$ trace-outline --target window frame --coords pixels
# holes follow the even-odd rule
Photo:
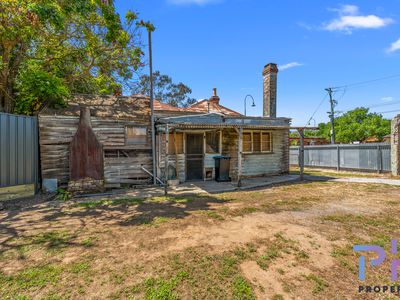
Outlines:
[[[246,130],[242,132],[244,133],[242,134],[249,134],[250,132],[251,138],[251,151],[244,151],[243,148],[243,137],[242,140],[242,153],[247,154],[254,154],[269,153],[273,153],[273,135],[271,131],[263,130]],[[265,133],[269,134],[269,138],[270,148],[269,150],[264,150],[262,144],[262,138],[263,134],[267,134]],[[254,132],[257,133],[259,133],[260,141],[260,151],[254,152]]]
[[[125,145],[129,146],[138,145],[147,145],[149,142],[148,129],[149,128],[145,126],[129,125],[125,125]],[[129,142],[128,131],[129,128],[136,129],[134,128],[140,129],[144,129],[145,131],[145,135],[139,135],[141,136],[145,136],[145,138],[143,142]]]
[[[208,152],[207,149],[207,133],[213,132],[211,131],[205,131],[204,134],[204,153],[207,154],[218,154],[222,153],[222,130],[219,130],[215,132],[218,137],[218,151],[216,152]]]

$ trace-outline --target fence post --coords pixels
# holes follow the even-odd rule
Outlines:
[[[302,181],[304,178],[304,133],[303,129],[299,129],[298,131],[300,136],[300,145],[299,158],[300,176],[300,180]]]
[[[341,146],[337,145],[337,171],[340,171],[340,147]]]
[[[377,172],[379,175],[382,171],[382,155],[381,146],[379,145],[377,145]]]

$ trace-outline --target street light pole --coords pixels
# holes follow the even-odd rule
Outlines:
[[[153,173],[153,185],[157,185],[157,177],[156,170],[157,172],[156,163],[156,153],[155,130],[154,109],[154,93],[153,72],[152,51],[152,30],[148,29],[149,52],[149,61],[150,83],[150,96],[151,118],[151,135],[152,151]]]
[[[244,100],[244,114],[246,117],[247,113],[247,102],[246,102],[248,97],[250,97],[252,100],[252,107],[253,107],[257,106],[255,105],[255,101],[253,97],[250,95],[246,95],[245,99]]]

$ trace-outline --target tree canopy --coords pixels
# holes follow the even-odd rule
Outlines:
[[[167,75],[162,75],[159,71],[153,72],[154,93],[154,97],[161,102],[177,107],[186,107],[196,102],[196,100],[188,96],[193,92],[189,87],[182,83],[174,83],[171,77]],[[141,75],[138,82],[131,91],[136,94],[150,95],[150,75]]]
[[[358,141],[361,142],[365,141],[368,137],[375,137],[380,141],[382,141],[384,136],[390,134],[391,128],[391,124],[390,120],[384,119],[382,115],[375,113],[371,113],[368,108],[361,107],[350,111],[335,119],[335,128],[336,142],[345,143],[349,143]],[[330,123],[319,123],[319,130],[316,136],[324,137],[328,139],[330,138]]]
[[[143,54],[137,32],[138,28],[143,26],[150,30],[155,30],[152,25],[139,20],[136,13],[129,11],[122,22],[111,0],[76,0],[72,1],[60,0],[3,0],[0,4],[0,111],[32,114],[45,104],[63,105],[65,98],[74,93],[108,94],[121,92],[123,85],[131,80],[135,71],[142,65],[141,59]]]

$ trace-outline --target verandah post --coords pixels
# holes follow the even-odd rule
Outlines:
[[[239,129],[238,146],[238,172],[237,170],[238,181],[237,186],[240,187],[241,187],[242,166],[242,155],[243,143],[242,139],[243,133],[243,128],[241,128]]]

